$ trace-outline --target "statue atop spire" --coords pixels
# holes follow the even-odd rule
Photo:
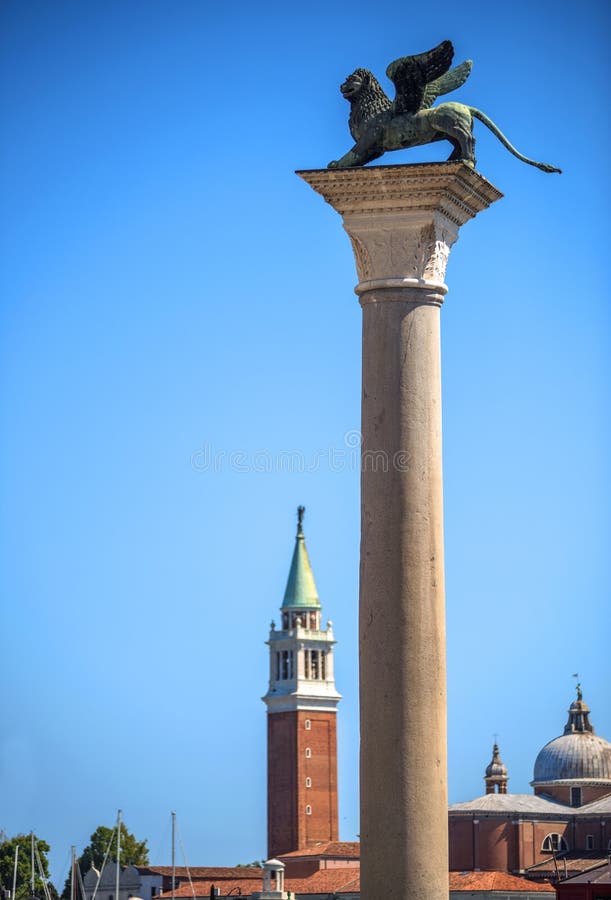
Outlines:
[[[300,504],[297,508],[297,531],[293,556],[282,607],[284,609],[313,609],[320,610],[321,607],[303,533],[303,519],[306,508]]]
[[[590,712],[589,708],[583,699],[583,694],[580,683],[576,684],[577,699],[572,702],[569,708],[569,717],[564,729],[564,734],[579,733],[583,733],[587,732],[594,733],[594,729],[589,719]]]

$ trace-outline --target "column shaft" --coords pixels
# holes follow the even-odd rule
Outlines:
[[[373,290],[363,295],[363,346],[360,616],[361,747],[361,896],[366,900],[383,897],[387,900],[436,900],[448,894],[446,715],[441,418],[439,322],[440,298],[421,289]]]

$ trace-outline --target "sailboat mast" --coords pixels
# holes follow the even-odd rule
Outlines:
[[[73,844],[71,847],[71,883],[70,894],[71,900],[77,900],[76,887],[76,864],[75,847]]]
[[[34,834],[35,833],[31,832],[31,897],[35,899],[35,879],[34,856]]]
[[[121,825],[121,811],[119,808],[117,816],[117,858],[116,863],[115,900],[120,900],[120,847]]]
[[[11,896],[12,900],[15,900],[16,889],[17,871],[17,865],[19,849],[19,844],[17,844],[15,848],[14,866],[13,873],[12,893]]]
[[[176,815],[174,811],[171,813],[172,827],[172,837],[171,858],[172,868],[171,891],[171,900],[175,900],[175,821]]]

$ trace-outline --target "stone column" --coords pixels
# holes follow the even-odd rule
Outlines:
[[[371,900],[440,900],[448,895],[447,765],[440,356],[439,313],[447,289],[444,283],[446,264],[459,227],[502,195],[487,180],[460,161],[448,163],[306,171],[297,173],[341,214],[354,251],[359,280],[356,290],[363,310],[360,619],[361,797],[361,899]]]

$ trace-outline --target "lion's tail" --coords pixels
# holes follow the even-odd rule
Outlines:
[[[561,169],[552,166],[548,164],[535,161],[521,154],[508,140],[491,119],[486,116],[483,112],[469,105],[469,109],[472,115],[483,123],[490,130],[512,154],[522,161],[537,168],[549,173],[561,173]]]

